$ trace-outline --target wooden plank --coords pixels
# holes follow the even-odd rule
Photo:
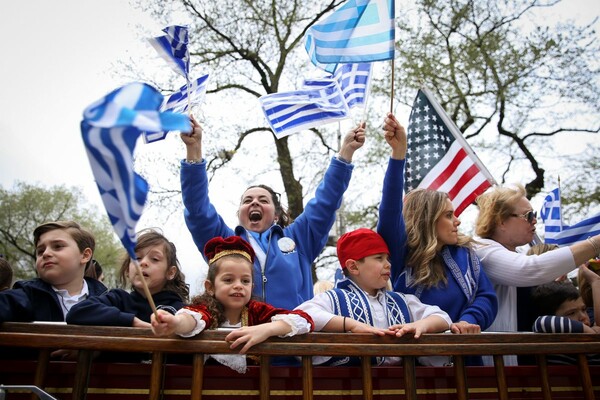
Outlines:
[[[371,361],[371,357],[365,357],[361,357],[362,384],[363,400],[373,400],[373,385],[372,378]]]
[[[270,397],[270,357],[265,355],[260,356],[260,400],[268,400]]]
[[[582,385],[584,397],[585,400],[594,400],[595,398],[594,392],[591,379],[587,358],[585,352],[584,354],[578,354],[579,369],[580,367]]]
[[[552,400],[551,389],[548,376],[548,369],[546,357],[545,355],[537,355],[536,358],[540,376],[540,385],[543,397],[544,400]]]
[[[202,394],[204,373],[204,354],[196,353],[193,357],[192,383],[191,392],[191,398],[196,400],[200,400],[202,398]]]
[[[303,392],[303,400],[313,400],[313,375],[312,356],[302,356],[302,368],[303,374],[302,372]]]
[[[460,400],[468,400],[468,391],[467,386],[465,364],[464,357],[459,355],[460,356],[455,356],[453,361],[454,365],[456,384],[457,398]]]
[[[508,400],[508,390],[505,372],[504,365],[504,359],[502,355],[495,355],[493,356],[497,382],[498,388],[499,400]]]
[[[417,400],[416,372],[415,361],[415,357],[409,356],[404,356],[403,359],[405,391],[406,399],[409,400]]]
[[[72,399],[75,400],[84,400],[86,397],[89,377],[92,361],[92,356],[93,352],[88,350],[79,350],[78,354],[77,367],[73,386]]]
[[[50,353],[51,353],[50,349],[40,349],[38,356],[38,361],[35,374],[34,381],[34,385],[41,389],[45,389],[45,381],[47,369],[50,358]],[[37,400],[38,396],[34,394],[32,396],[32,400]]]
[[[159,400],[161,396],[163,381],[164,353],[160,352],[154,352],[152,356],[152,363],[150,383],[149,396],[149,400]]]

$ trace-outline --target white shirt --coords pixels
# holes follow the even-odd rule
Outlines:
[[[320,293],[312,299],[301,304],[295,309],[304,311],[312,317],[315,325],[315,331],[321,331],[324,327],[332,318],[336,316],[333,312],[334,308],[330,298],[326,293]],[[407,306],[411,316],[411,321],[415,321],[426,318],[432,315],[436,315],[444,319],[447,323],[449,328],[452,322],[447,313],[442,310],[437,306],[424,304],[414,295],[404,294]],[[373,319],[373,323],[375,327],[385,329],[389,327],[387,316],[387,310],[385,296],[385,290],[380,290],[374,297],[365,292],[369,302]],[[448,361],[448,357],[438,357],[443,360],[432,361],[435,357],[424,357],[418,359],[422,364],[429,365],[443,365]],[[382,365],[389,365],[398,364],[402,358],[398,357],[387,357]],[[317,356],[313,358],[313,363],[318,365],[324,363],[332,357]]]
[[[58,289],[52,286],[53,289],[57,295],[62,309],[64,318],[66,318],[66,315],[72,306],[84,300],[88,297],[89,293],[89,289],[86,281],[83,278],[83,286],[80,294],[70,295],[67,290],[63,289]]]
[[[498,303],[498,312],[495,320],[486,331],[491,332],[517,332],[517,287],[529,287],[547,283],[564,274],[568,273],[576,267],[572,253],[568,247],[561,248],[538,255],[528,255],[509,250],[494,240],[478,238],[477,241],[483,244],[476,248],[476,252],[487,275],[493,285],[497,295]],[[507,366],[517,365],[517,358],[513,356],[505,356],[504,361]],[[483,357],[484,365],[493,365],[492,357]]]

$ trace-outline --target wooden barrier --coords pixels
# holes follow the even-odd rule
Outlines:
[[[0,326],[0,349],[15,346],[41,350],[39,362],[18,361],[10,364],[0,361],[0,384],[32,384],[51,389],[50,378],[56,379],[53,374],[58,371],[68,375],[69,368],[73,368],[71,387],[61,389],[58,398],[89,399],[120,398],[209,398],[264,399],[281,397],[287,399],[325,399],[331,391],[333,398],[391,399],[443,398],[471,399],[480,398],[579,398],[590,400],[600,393],[600,367],[587,366],[586,353],[600,353],[600,336],[590,334],[482,334],[472,335],[428,334],[417,340],[411,337],[380,337],[364,334],[339,334],[315,333],[288,338],[272,338],[252,348],[250,353],[261,358],[260,366],[251,367],[247,374],[238,374],[225,367],[203,365],[203,355],[235,353],[224,340],[227,331],[206,331],[192,339],[156,338],[146,329],[45,324],[5,323]],[[92,355],[96,351],[152,353],[152,365],[136,365],[115,373],[122,366],[95,364]],[[347,356],[363,357],[360,367],[313,367],[310,357],[316,355]],[[530,354],[537,356],[538,367],[504,367],[501,355]],[[453,356],[453,367],[414,367],[417,356]],[[557,353],[578,355],[579,366],[559,367],[546,365],[545,355]],[[61,348],[79,350],[78,363],[48,361],[48,350]],[[495,367],[464,367],[464,356],[482,354],[494,355]],[[404,367],[373,367],[370,360],[373,356],[402,356]],[[269,367],[270,356],[301,356],[301,362],[297,367]],[[133,392],[133,370],[142,370],[147,383],[140,397],[134,397],[141,392]],[[194,356],[188,366],[165,364],[171,354],[189,354]],[[131,397],[123,389],[118,393],[110,390],[119,379],[132,388]],[[214,387],[219,375],[231,378],[232,383]],[[98,376],[111,384],[102,389],[97,382]],[[239,394],[233,394],[236,380],[240,388],[247,384],[250,389],[239,389]],[[273,383],[281,379],[284,389],[277,389]],[[563,384],[557,377],[561,375],[569,377]],[[184,381],[188,388],[181,388],[180,381]],[[28,373],[30,382],[23,382]]]

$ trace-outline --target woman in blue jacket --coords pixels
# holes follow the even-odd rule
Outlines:
[[[449,314],[453,322],[450,329],[454,333],[477,333],[489,327],[495,318],[498,307],[496,295],[492,285],[482,269],[472,245],[474,240],[459,233],[458,228],[460,222],[454,214],[454,209],[447,194],[431,190],[416,189],[407,194],[403,201],[404,157],[390,160],[384,181],[382,199],[379,210],[378,232],[385,240],[389,247],[392,267],[391,280],[395,291],[416,295],[423,303],[436,305]],[[389,115],[384,124],[386,138],[395,136],[391,132],[405,132],[393,115]],[[480,364],[480,358],[470,363]]]
[[[338,156],[333,159],[313,199],[308,202],[303,213],[292,222],[281,206],[279,195],[266,185],[251,186],[243,193],[238,211],[239,225],[233,229],[227,226],[209,199],[206,163],[202,158],[202,127],[192,118],[193,132],[180,135],[186,146],[186,159],[181,161],[181,181],[186,223],[196,245],[201,252],[206,242],[215,237],[241,236],[251,244],[257,255],[254,267],[254,287],[253,294],[261,300],[279,308],[292,309],[313,296],[312,264],[325,246],[344,193],[348,186],[353,168],[351,162],[354,152],[365,143],[365,123],[360,124],[345,136]]]

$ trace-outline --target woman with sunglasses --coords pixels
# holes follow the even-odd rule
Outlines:
[[[479,241],[482,245],[477,248],[477,254],[487,275],[495,288],[499,305],[497,317],[488,331],[505,331],[512,332],[517,330],[517,287],[535,286],[549,282],[560,276],[569,272],[600,253],[600,234],[572,245],[539,255],[528,255],[517,252],[517,247],[525,245],[533,241],[536,232],[537,214],[526,197],[524,186],[518,185],[514,187],[497,187],[478,197],[479,214],[476,221],[476,234],[480,237]],[[508,360],[506,365],[516,365],[516,356]]]

